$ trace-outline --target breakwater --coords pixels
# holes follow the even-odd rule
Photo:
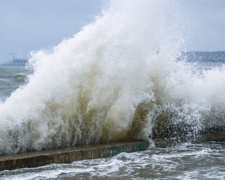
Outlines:
[[[56,163],[70,163],[74,161],[77,161],[87,159],[91,159],[111,157],[112,156],[122,152],[133,152],[146,150],[149,145],[150,144],[146,141],[132,141],[128,142],[125,142],[111,143],[99,145],[88,146],[78,147],[66,149],[62,149],[43,151],[30,152],[28,153],[8,155],[0,156],[0,171],[5,170],[10,170],[19,168],[34,167],[42,166],[44,165]]]
[[[129,141],[127,142],[120,142],[95,145],[77,147],[65,149],[60,149],[43,151],[39,151],[17,154],[8,155],[4,155],[0,156],[0,171],[5,170],[9,170],[21,168],[28,168],[41,166],[49,164],[60,163],[70,163],[74,161],[89,159],[105,158],[113,156],[122,152],[130,152],[143,151],[147,149],[149,145],[149,141]],[[213,127],[215,128],[210,128],[203,131],[198,134],[191,134],[183,133],[185,134],[178,133],[178,136],[170,135],[159,137],[153,137],[154,146],[158,147],[163,148],[185,142],[199,143],[209,141],[225,141],[225,127]]]

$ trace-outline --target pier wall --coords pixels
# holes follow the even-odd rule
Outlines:
[[[85,159],[89,159],[104,158],[112,156],[122,152],[133,152],[146,150],[149,145],[150,144],[146,141],[130,141],[132,142],[127,142],[113,143],[91,146],[78,147],[67,149],[61,149],[46,151],[31,152],[22,154],[6,155],[0,156],[0,171],[5,170],[10,170],[20,168],[28,168],[41,166],[54,163],[70,163],[74,161],[84,160]]]

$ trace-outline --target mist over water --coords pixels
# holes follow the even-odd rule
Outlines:
[[[179,11],[176,5],[176,1],[152,0],[131,0],[127,3],[117,0],[111,0],[108,8],[102,11],[101,15],[97,17],[95,22],[87,26],[72,38],[64,40],[51,51],[41,51],[33,53],[28,66],[34,73],[28,76],[28,83],[13,92],[8,99],[0,104],[0,154],[14,153],[45,149],[50,149],[88,144],[136,139],[148,139],[153,130],[160,132],[170,124],[176,124],[187,125],[195,132],[205,127],[224,124],[225,96],[224,92],[225,88],[224,84],[225,74],[224,67],[207,70],[197,73],[194,67],[184,61],[176,61],[181,54],[184,41],[182,34],[182,25]]]

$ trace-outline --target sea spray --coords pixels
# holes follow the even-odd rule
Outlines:
[[[183,61],[177,62],[183,43],[181,23],[175,1],[153,0],[131,0],[127,1],[111,0],[108,8],[102,11],[102,15],[96,18],[95,22],[85,27],[72,38],[64,40],[51,51],[41,51],[33,53],[29,66],[34,72],[28,78],[28,83],[15,91],[5,102],[0,104],[0,154],[23,152],[38,150],[77,146],[87,144],[95,144],[104,142],[123,141],[133,139],[147,139],[152,134],[152,130],[159,132],[166,128],[170,123],[186,125],[197,131],[205,125],[212,126],[216,119],[223,125],[224,121],[225,95],[223,95],[224,88],[223,83],[225,76],[225,70],[217,70],[207,71],[200,75],[193,73],[193,69]]]

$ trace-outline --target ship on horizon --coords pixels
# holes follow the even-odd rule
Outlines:
[[[13,55],[13,58],[11,62],[1,64],[1,66],[24,66],[28,63],[28,59],[29,58],[25,57],[24,53],[10,53],[8,54]]]

